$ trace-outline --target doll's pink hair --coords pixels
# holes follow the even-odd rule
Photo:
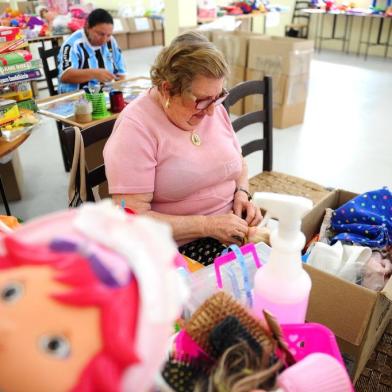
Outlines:
[[[101,318],[102,350],[93,357],[81,374],[77,385],[73,388],[72,392],[111,392],[120,390],[120,384],[123,371],[138,360],[134,350],[139,298],[136,280],[132,279],[126,286],[112,288],[105,285],[99,280],[90,267],[86,259],[76,252],[54,252],[46,246],[26,244],[16,240],[8,235],[4,240],[5,255],[0,257],[0,269],[15,268],[28,265],[43,266],[50,265],[56,272],[54,279],[59,282],[70,286],[70,292],[51,295],[57,301],[79,307],[97,306],[100,310]]]

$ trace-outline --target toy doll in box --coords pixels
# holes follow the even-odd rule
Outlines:
[[[0,389],[4,392],[21,391],[37,392],[96,391],[147,391],[152,384],[154,376],[165,355],[167,340],[186,294],[186,290],[179,274],[175,270],[176,248],[167,226],[144,217],[130,216],[108,202],[89,204],[77,209],[51,215],[31,222],[6,235],[2,234],[0,245]]]

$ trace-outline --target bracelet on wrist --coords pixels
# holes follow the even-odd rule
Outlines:
[[[252,200],[252,196],[246,189],[239,187],[238,186],[235,190],[234,194],[240,191],[244,192],[247,196],[248,197],[248,201],[251,201]]]

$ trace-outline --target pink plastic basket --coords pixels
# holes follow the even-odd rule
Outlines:
[[[286,324],[281,326],[282,328],[285,339],[294,358],[298,361],[310,354],[315,353],[321,353],[328,354],[335,358],[344,366],[344,363],[342,358],[334,335],[332,331],[323,325],[316,323],[307,323],[305,324]]]

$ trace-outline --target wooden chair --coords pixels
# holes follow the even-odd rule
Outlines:
[[[285,35],[288,36],[307,39],[309,33],[310,15],[300,12],[304,9],[310,8],[310,1],[306,0],[296,0],[294,6],[293,14],[291,24],[285,26]]]
[[[44,47],[39,47],[38,49],[40,57],[42,61],[43,68],[50,96],[58,95],[57,85],[58,87],[58,55],[61,48],[57,46],[49,49],[45,49]],[[60,146],[65,170],[68,172],[70,170],[72,161],[68,161],[66,155],[64,144],[63,124],[59,121],[56,121],[56,125],[58,130],[58,134],[60,142]],[[49,58],[53,58],[53,63],[55,67],[51,69],[49,62]]]
[[[68,127],[63,129],[66,153],[68,158],[72,163],[69,188],[69,196],[70,206],[76,206],[85,201],[90,201],[95,202],[97,199],[97,193],[94,188],[105,183],[106,179],[105,169],[102,154],[104,146],[114,127],[115,120],[113,119],[87,128],[81,131],[75,127]],[[80,143],[75,143],[75,137],[80,139]],[[75,152],[75,144],[78,150]]]
[[[39,47],[38,49],[40,57],[41,58],[44,72],[47,83],[50,96],[57,95],[58,93],[57,89],[58,81],[58,55],[60,50],[59,46],[48,49],[43,48],[45,47]],[[49,62],[49,58],[53,58],[54,68],[51,68]],[[57,83],[54,82],[57,81]]]
[[[242,146],[242,152],[244,157],[255,152],[262,152],[262,161],[261,173],[253,177],[249,181],[251,195],[256,191],[262,191],[296,195],[310,198],[315,205],[331,191],[320,185],[301,178],[277,172],[272,171],[273,163],[273,152],[272,107],[273,103],[272,96],[272,78],[267,76],[262,80],[257,80],[242,82],[231,89],[228,96],[223,104],[229,114],[230,108],[239,100],[255,94],[262,95],[262,109],[254,112],[247,113],[233,120],[232,124],[236,133],[251,124],[260,123],[261,127],[261,132],[257,138],[248,142]]]

